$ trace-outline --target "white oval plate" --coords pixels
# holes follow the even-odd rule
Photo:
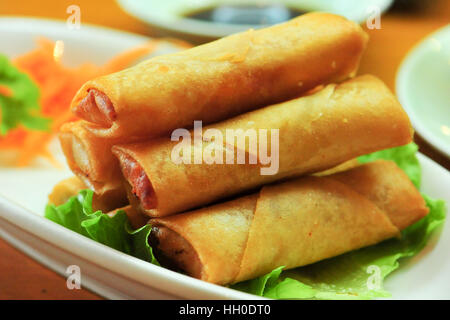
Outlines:
[[[261,3],[260,0],[177,0],[164,1],[156,0],[151,1],[147,0],[117,0],[118,4],[128,13],[146,23],[154,27],[181,34],[199,36],[212,39],[222,37],[234,33],[246,30],[250,28],[258,28],[262,25],[215,23],[193,19],[183,17],[184,14],[197,11],[203,9],[213,7],[218,4],[248,4]],[[365,21],[373,12],[373,6],[379,8],[381,13],[388,9],[393,1],[391,0],[332,0],[276,0],[262,2],[282,4],[303,11],[323,11],[338,14],[346,17],[351,20],[361,23]]]
[[[105,297],[113,299],[161,299],[176,298],[199,299],[257,299],[258,297],[223,287],[207,283],[151,264],[122,253],[86,238],[44,218],[43,214],[48,195],[56,182],[71,175],[70,170],[47,167],[19,168],[13,169],[0,166],[0,236],[35,259],[64,276],[68,265],[78,265],[81,269],[81,281],[83,286]],[[73,63],[82,62],[80,57],[100,63],[121,51],[143,42],[146,38],[121,32],[100,28],[85,26],[76,31],[67,29],[63,23],[31,19],[1,18],[0,23],[0,52],[6,52],[12,56],[33,48],[33,37],[41,35],[57,40],[63,40],[66,44],[66,57]],[[446,223],[441,234],[435,234],[434,238],[420,254],[393,274],[389,276],[384,286],[392,293],[394,299],[450,299],[450,224]],[[423,191],[433,197],[442,198],[450,204],[450,176],[449,172],[421,154],[420,159],[423,169]]]
[[[399,100],[407,112],[411,120],[414,127],[421,136],[437,149],[450,158],[450,25],[447,26],[428,36],[409,53],[402,63],[397,74],[396,83],[396,89]]]

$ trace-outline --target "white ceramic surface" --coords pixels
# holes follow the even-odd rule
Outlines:
[[[401,65],[398,72],[396,82],[396,90],[400,101],[409,115],[414,127],[420,135],[436,148],[449,157],[450,157],[450,25],[447,26],[435,32],[427,37],[416,46],[407,56]]]
[[[264,4],[268,3],[281,4],[303,11],[322,11],[329,12],[345,16],[349,19],[360,23],[364,22],[373,12],[373,6],[377,6],[382,13],[389,8],[393,1],[391,0],[335,0],[331,1],[327,0],[273,0],[269,1],[253,0],[174,0],[167,1],[152,0],[117,0],[118,4],[128,13],[155,28],[174,32],[178,34],[183,34],[199,36],[210,38],[217,38],[248,29],[260,27],[255,25],[241,24],[214,23],[192,19],[188,19],[182,16],[190,12],[194,12],[206,8],[211,8],[218,4]]]
[[[35,259],[64,276],[68,265],[78,265],[81,269],[81,284],[107,298],[118,299],[156,299],[177,298],[200,299],[253,299],[257,297],[223,287],[197,280],[145,262],[112,249],[64,228],[44,218],[43,214],[48,194],[56,182],[71,175],[67,168],[57,169],[42,164],[30,168],[14,169],[0,166],[0,236]],[[78,31],[69,30],[61,23],[31,19],[9,19],[0,19],[0,52],[6,52],[10,55],[15,55],[33,47],[32,39],[38,35],[44,35],[53,39],[67,42],[66,58],[72,63],[80,63],[82,57],[88,57],[90,61],[104,62],[108,58],[124,49],[142,42],[145,38],[111,30],[84,26]],[[446,223],[442,231],[435,235],[422,253],[404,265],[386,280],[385,287],[393,294],[393,299],[450,299],[450,224]],[[423,167],[423,191],[433,197],[442,198],[450,204],[450,173],[446,170],[421,154],[419,158]],[[61,156],[56,144],[55,152]]]

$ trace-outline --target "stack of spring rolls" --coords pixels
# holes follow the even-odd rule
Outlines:
[[[134,228],[150,223],[152,230],[149,241],[162,265],[213,283],[230,284],[260,276],[280,266],[293,268],[306,265],[398,236],[400,231],[428,214],[423,198],[404,172],[391,161],[378,161],[363,165],[348,165],[349,161],[361,155],[409,143],[412,139],[412,129],[408,117],[394,96],[382,81],[371,75],[355,76],[368,37],[357,24],[332,14],[310,13],[282,24],[259,30],[251,30],[177,53],[155,57],[128,69],[89,81],[80,89],[73,101],[72,110],[82,120],[64,125],[59,136],[69,166],[76,176],[57,185],[50,197],[51,202],[59,204],[80,189],[91,188],[95,193],[93,207],[113,212],[122,207]],[[174,161],[173,154],[180,142],[171,140],[171,133],[178,128],[191,129],[199,119],[206,126],[200,129],[201,143],[188,145],[183,151],[183,159],[192,160],[195,154],[212,152],[231,158],[232,162]],[[276,171],[263,175],[269,164],[255,151],[264,148],[276,163]],[[241,133],[246,143],[217,139],[230,129]],[[245,135],[246,131],[259,132],[277,129],[277,138]],[[237,162],[239,152],[252,161]],[[188,132],[192,137],[199,133],[195,129]],[[206,134],[212,130],[217,134],[212,138]]]

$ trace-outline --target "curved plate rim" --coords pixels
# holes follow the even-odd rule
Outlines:
[[[431,38],[440,38],[443,34],[450,33],[450,24],[442,27],[428,35],[413,47],[407,54],[399,66],[395,82],[396,92],[398,98],[402,106],[409,115],[412,125],[421,136],[430,144],[444,155],[450,158],[450,144],[443,143],[438,139],[436,139],[435,134],[431,132],[415,113],[415,108],[410,106],[409,101],[409,96],[407,87],[408,79],[411,75],[411,69],[416,63],[420,63],[419,61],[422,56],[428,49],[426,45]]]

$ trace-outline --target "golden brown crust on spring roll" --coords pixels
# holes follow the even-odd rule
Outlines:
[[[403,229],[424,217],[429,212],[422,197],[419,192],[411,192],[414,188],[413,184],[403,171],[393,161],[378,160],[377,162],[369,163],[351,170],[338,173],[333,175],[333,179],[337,180],[349,186],[373,202],[388,215],[393,224],[402,230]],[[386,174],[379,174],[382,170]]]
[[[206,123],[216,122],[250,110],[296,97],[321,84],[344,80],[355,73],[367,41],[367,36],[357,24],[335,15],[324,13],[310,13],[282,24],[259,30],[252,30],[234,35],[178,53],[156,57],[128,69],[89,81],[79,90],[72,103],[72,110],[80,117],[93,123],[91,130],[100,136],[144,136],[148,138],[167,133],[176,128],[192,126],[193,120],[202,120]],[[103,93],[107,98],[99,98]]]
[[[168,215],[204,205],[228,196],[288,177],[325,170],[357,156],[383,149],[406,144],[412,140],[412,131],[408,117],[394,96],[382,82],[373,76],[366,75],[342,83],[338,85],[332,84],[313,94],[286,102],[250,112],[217,124],[204,128],[204,132],[211,128],[217,129],[223,134],[224,142],[203,139],[202,146],[195,145],[191,146],[191,155],[195,154],[198,148],[205,156],[215,146],[217,152],[223,151],[225,163],[225,155],[230,146],[238,148],[236,140],[234,145],[225,140],[227,129],[253,129],[257,132],[261,129],[279,129],[279,164],[278,173],[271,175],[261,175],[261,169],[267,167],[258,156],[256,164],[232,164],[207,163],[193,164],[175,163],[171,158],[172,152],[179,142],[162,139],[141,143],[113,147],[113,153],[119,158],[125,177],[135,190],[140,189],[138,182],[127,175],[127,168],[132,166],[146,173],[151,190],[141,190],[134,193],[138,196],[144,194],[151,198],[147,201],[141,199],[141,204],[152,203],[152,207],[141,206],[148,215],[155,217]],[[251,143],[247,142],[244,151],[248,159]],[[255,141],[255,137],[250,137],[249,141],[254,141],[259,151],[259,141]],[[269,150],[273,147],[268,139]],[[238,152],[234,152],[234,163]]]
[[[386,215],[376,205],[341,183],[327,178],[308,177],[276,186],[263,187],[260,193],[239,272],[235,280],[237,282],[253,278],[271,271],[274,263],[278,266],[284,265],[286,269],[309,264],[350,251],[377,243],[398,234],[398,230],[390,221]]]
[[[405,211],[409,214],[408,223],[411,224],[427,214],[428,210],[418,191],[410,182],[406,184],[407,176],[398,174],[399,168],[383,161],[378,161],[348,171],[325,177],[305,177],[278,184],[263,187],[257,194],[183,214],[150,220],[151,225],[160,231],[151,236],[155,254],[164,255],[171,260],[171,264],[180,267],[176,253],[179,248],[196,252],[184,252],[184,258],[189,257],[195,262],[196,256],[200,261],[202,268],[184,269],[189,275],[207,281],[219,284],[228,284],[253,278],[266,273],[279,266],[284,266],[288,269],[309,264],[353,250],[374,244],[398,235],[399,230],[407,226],[402,222],[397,226],[390,220],[397,215],[404,216]],[[350,183],[366,170],[378,178],[369,180],[366,184],[377,184],[370,187]],[[400,199],[390,196],[399,192],[406,193],[408,198],[417,201],[404,203],[404,198]],[[167,236],[163,239],[157,236],[165,232]],[[390,190],[400,185],[400,190]],[[407,208],[398,210],[401,204]],[[392,183],[391,179],[395,179],[398,183]],[[390,208],[387,213],[382,208]],[[189,262],[183,261],[184,266]]]

